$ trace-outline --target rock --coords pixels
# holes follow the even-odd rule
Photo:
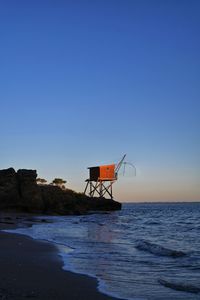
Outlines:
[[[92,208],[89,210],[104,211],[108,211],[121,210],[121,203],[118,202],[114,200],[110,199],[103,198],[99,198],[95,197],[96,198],[89,198],[89,206]]]
[[[13,168],[9,168],[9,169],[0,170],[0,208],[9,208],[16,207],[18,202],[19,202],[20,198],[18,191],[18,183],[15,171]]]
[[[18,187],[19,192],[21,200],[20,203],[24,208],[24,210],[34,212],[34,210],[38,211],[42,211],[44,207],[39,187],[36,182],[37,174],[36,170],[31,170],[21,169],[17,171]]]

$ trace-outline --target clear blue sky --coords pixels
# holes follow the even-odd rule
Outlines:
[[[80,191],[84,190],[84,181],[87,177],[87,166],[115,162],[126,152],[128,160],[137,166],[137,177],[126,176],[116,183],[114,191],[117,199],[123,201],[153,201],[200,200],[200,67],[200,1],[196,0],[120,0],[106,0],[50,1],[2,0],[0,4],[0,127],[1,145],[0,149],[1,167],[33,168],[38,170],[39,176],[51,180],[56,177],[64,177],[68,182],[68,187]]]

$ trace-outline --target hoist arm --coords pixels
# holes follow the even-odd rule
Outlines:
[[[117,179],[118,173],[123,163],[126,156],[126,154],[125,154],[116,166],[115,169],[115,175]]]

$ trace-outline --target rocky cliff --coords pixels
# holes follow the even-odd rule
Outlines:
[[[77,193],[69,189],[63,190],[57,186],[47,185],[38,185],[36,181],[37,175],[36,170],[31,170],[21,169],[16,172],[13,168],[2,170],[0,170],[0,210],[11,210],[29,212],[34,213],[57,214],[67,215],[68,214],[82,214],[91,211],[104,211],[117,210],[121,209],[121,204],[113,200],[102,198],[91,198],[79,193]]]

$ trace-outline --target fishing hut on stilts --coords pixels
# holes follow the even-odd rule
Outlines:
[[[126,156],[126,153],[119,162],[118,164],[102,165],[93,167],[89,167],[89,179],[86,180],[86,186],[84,192],[84,194],[86,194],[91,197],[95,197],[96,196],[100,198],[107,196],[111,199],[113,199],[113,193],[112,188],[113,184],[117,181],[118,177],[118,173],[123,163]]]

